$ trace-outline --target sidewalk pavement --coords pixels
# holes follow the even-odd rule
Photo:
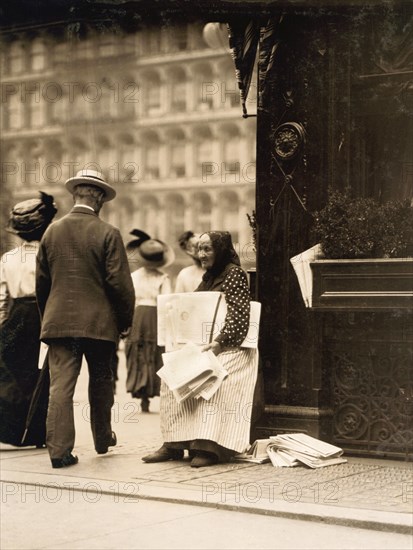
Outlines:
[[[0,462],[2,486],[2,502],[6,502],[8,496],[33,491],[41,498],[53,502],[62,491],[74,491],[86,494],[107,494],[123,502],[139,499],[185,504],[311,521],[413,535],[413,463],[381,459],[368,459],[348,457],[348,463],[312,470],[304,466],[291,468],[275,468],[271,464],[231,463],[196,469],[190,467],[189,459],[153,464],[142,463],[141,457],[158,448],[162,442],[159,426],[159,397],[152,400],[150,414],[140,413],[138,400],[131,400],[123,390],[118,391],[113,412],[113,429],[117,432],[118,444],[105,455],[97,455],[94,450],[88,420],[87,386],[85,374],[75,396],[76,446],[74,452],[80,458],[77,465],[61,469],[52,469],[46,449],[18,448],[5,445],[0,446]],[[123,375],[117,385],[122,389]]]

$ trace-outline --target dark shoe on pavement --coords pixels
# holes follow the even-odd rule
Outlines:
[[[218,463],[218,457],[212,453],[202,452],[198,451],[200,452],[196,452],[194,458],[192,458],[190,465],[194,468],[198,468],[210,466],[214,465]]]
[[[141,411],[145,413],[149,413],[149,406],[150,402],[148,398],[142,398],[141,401]]]
[[[52,467],[55,468],[61,468],[66,467],[77,464],[78,462],[78,457],[71,454],[72,453],[68,453],[63,456],[65,457],[59,458],[51,459]]]
[[[112,434],[111,439],[109,443],[103,446],[97,446],[96,449],[97,454],[106,454],[108,451],[108,447],[113,446],[115,446],[117,443],[117,438],[115,432],[112,431]]]
[[[184,456],[184,451],[180,449],[172,449],[167,447],[163,445],[162,447],[153,453],[142,457],[142,460],[147,463],[154,463],[167,461],[172,460],[182,460]]]

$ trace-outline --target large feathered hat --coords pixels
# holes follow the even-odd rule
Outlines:
[[[23,239],[28,241],[39,240],[57,212],[54,202],[54,197],[43,192],[40,192],[40,198],[29,199],[16,204],[11,211],[8,223],[6,229],[9,232],[17,235]]]
[[[137,259],[142,267],[166,267],[172,264],[175,259],[175,254],[171,246],[164,242],[158,239],[153,239],[146,233],[138,229],[134,229],[129,233],[136,238],[127,243],[126,249],[130,258]]]

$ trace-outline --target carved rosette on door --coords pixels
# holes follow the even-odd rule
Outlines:
[[[301,124],[294,122],[287,122],[280,125],[276,130],[274,136],[274,152],[280,162],[289,161],[297,157],[302,150],[305,142],[305,132],[303,127]]]
[[[293,176],[296,169],[299,165],[303,156],[305,141],[305,132],[304,128],[300,123],[294,122],[285,122],[277,127],[273,135],[273,141],[274,145],[272,157],[277,167],[282,173],[284,180],[284,184],[276,199],[272,201],[272,208],[276,204],[281,195],[286,188],[290,188],[300,204],[306,211],[305,200],[297,192],[293,185]]]

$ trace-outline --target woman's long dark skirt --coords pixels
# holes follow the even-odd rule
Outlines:
[[[12,445],[21,446],[21,441],[25,430],[26,420],[32,395],[38,381],[39,375],[38,362],[40,346],[40,319],[35,299],[14,299],[8,318],[0,330],[0,441]],[[25,439],[24,446],[40,446],[45,444],[46,430],[46,421],[48,401],[48,388],[44,387],[42,391],[28,432]]]
[[[154,306],[138,305],[135,310],[132,328],[125,344],[125,351],[127,370],[127,375],[126,388],[135,398],[151,398],[160,395],[160,379],[156,373],[162,366],[162,353],[165,348],[157,346],[157,308]]]

